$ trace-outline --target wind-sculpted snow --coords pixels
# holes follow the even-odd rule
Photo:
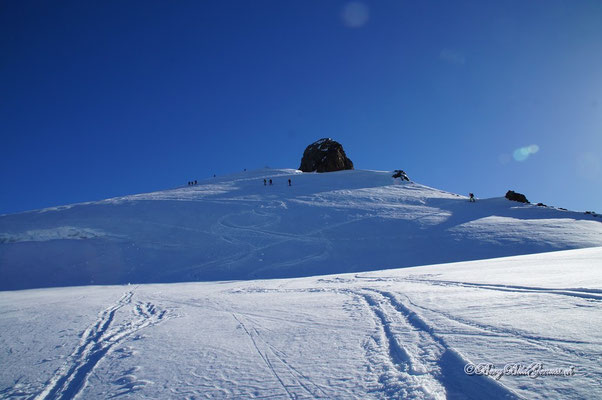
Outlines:
[[[602,219],[590,215],[512,202],[503,198],[479,199],[473,204],[465,197],[416,184],[393,179],[390,172],[354,170],[321,174],[265,169],[201,181],[198,185],[17,214],[0,216],[0,290],[97,284],[147,283],[297,277],[336,273],[354,272],[525,254],[602,245]],[[273,185],[264,185],[264,180],[273,179]]]
[[[70,240],[87,239],[100,238],[108,235],[104,232],[96,229],[75,227],[71,226],[59,226],[58,228],[30,230],[24,232],[11,234],[7,233],[0,233],[0,243],[34,242],[40,242],[54,240]]]
[[[178,398],[362,399],[592,399],[601,397],[602,347],[599,330],[602,325],[602,247],[459,263],[295,279],[60,288],[0,292],[0,365],[11,367],[0,369],[0,398],[12,399]],[[540,365],[545,370],[566,371],[560,376],[520,376],[512,372],[513,365]],[[483,368],[470,368],[491,365],[490,374]]]

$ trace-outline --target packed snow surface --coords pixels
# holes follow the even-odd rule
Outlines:
[[[179,399],[220,398],[300,399],[465,399],[587,399],[602,398],[602,335],[602,247],[441,265],[290,279],[74,287],[0,292],[0,398],[46,399],[135,398]],[[508,364],[526,365],[541,363],[543,370],[563,371],[562,376],[467,375],[464,371],[466,364],[492,364],[497,370]]]
[[[320,174],[284,169],[263,169],[202,181],[197,185],[88,203],[64,206],[17,214],[0,216],[0,290],[97,284],[160,283],[238,279],[283,278],[366,271],[590,247],[602,246],[602,219],[589,215],[509,201],[504,198],[479,199],[473,204],[465,197],[418,184],[393,179],[390,172],[354,170]],[[264,185],[264,179],[273,179],[273,185]]]

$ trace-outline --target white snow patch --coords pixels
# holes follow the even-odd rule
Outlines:
[[[0,243],[34,242],[42,242],[54,240],[80,240],[97,238],[109,236],[107,233],[98,229],[77,227],[73,226],[61,226],[55,228],[30,230],[19,233],[0,233]]]

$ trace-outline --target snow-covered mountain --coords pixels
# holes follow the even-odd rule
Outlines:
[[[211,178],[193,186],[9,215],[0,216],[0,290],[78,285],[177,282],[262,278],[281,278],[376,270],[598,246],[602,246],[602,219],[586,214],[513,202],[502,198],[480,199],[473,204],[465,197],[418,184],[393,179],[390,172],[354,170],[320,174],[284,169],[265,169],[223,177]]]
[[[601,398],[602,257],[602,230],[602,220],[596,216],[508,201],[504,198],[479,199],[473,204],[466,197],[392,178],[390,172],[350,171],[322,174],[267,169],[203,181],[194,186],[9,215],[0,216],[0,366],[0,399],[201,398],[342,399],[428,399]]]

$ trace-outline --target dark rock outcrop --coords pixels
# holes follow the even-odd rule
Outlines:
[[[341,144],[329,138],[323,138],[309,145],[304,152],[299,169],[304,172],[328,172],[353,169],[353,163],[346,155]]]
[[[394,178],[399,178],[403,181],[410,181],[410,180],[406,173],[402,170],[394,170],[394,174],[391,176]]]
[[[524,194],[518,193],[511,190],[509,190],[504,197],[508,199],[508,200],[515,201],[523,203],[529,203],[529,202]]]

